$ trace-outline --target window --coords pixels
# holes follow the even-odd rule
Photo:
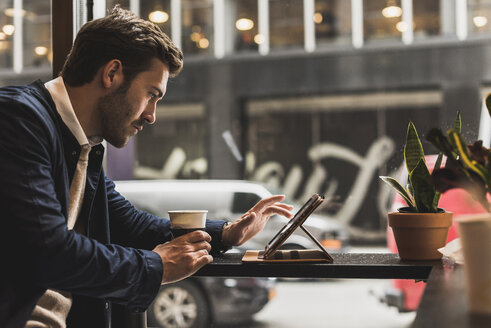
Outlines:
[[[23,22],[23,66],[28,67],[32,66],[37,67],[43,66],[50,67],[52,61],[51,38],[51,24],[50,1],[46,0],[41,1],[37,0],[24,0],[23,3],[24,7]]]
[[[209,55],[213,54],[213,0],[182,0],[182,49],[185,56],[190,54],[205,55]]]
[[[230,211],[233,213],[244,213],[250,210],[257,202],[261,200],[261,197],[256,194],[247,192],[235,192],[233,198],[232,210]]]
[[[157,24],[167,35],[171,36],[171,26],[170,5],[170,0],[160,0],[156,1],[140,1],[140,17],[147,19]]]
[[[317,44],[318,45],[337,43],[348,44],[351,42],[351,35],[352,31],[351,26],[351,1],[337,0],[316,0],[315,5],[314,21],[315,23],[315,33]]]
[[[363,5],[364,33],[364,39],[368,42],[382,40],[401,40],[401,34],[405,27],[401,21],[402,11],[400,0],[364,0]]]
[[[205,110],[202,104],[189,103],[176,105],[168,104],[158,105],[156,113],[156,123],[145,128],[136,139],[136,153],[137,163],[135,169],[135,178],[165,178],[169,179],[180,178],[207,178],[206,140],[207,136],[205,121]]]
[[[13,65],[13,36],[15,32],[15,28],[13,24],[13,0],[7,0],[4,5],[5,6],[0,7],[1,10],[0,15],[0,69],[12,69]]]
[[[468,24],[469,34],[482,35],[491,32],[491,0],[468,0]]]
[[[227,31],[233,31],[229,37],[226,36],[226,43],[233,45],[234,52],[245,52],[249,51],[258,52],[258,45],[261,41],[261,39],[258,35],[258,15],[257,0],[234,0],[232,1],[228,1],[229,6],[226,10],[226,26],[228,26]]]
[[[116,4],[118,4],[122,7],[120,8],[129,9],[130,7],[130,0],[107,0],[106,3],[107,7],[109,10],[113,8]]]
[[[304,44],[304,33],[303,10],[303,0],[270,0],[269,16],[270,20],[270,45],[272,50],[281,50],[291,48],[303,48]]]

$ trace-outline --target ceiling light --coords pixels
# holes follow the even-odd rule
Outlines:
[[[13,25],[9,24],[3,26],[2,30],[5,34],[9,36],[13,35],[14,31],[15,31],[15,27]]]
[[[256,44],[260,44],[264,42],[265,40],[264,36],[262,34],[258,34],[254,36],[254,41]]]
[[[4,14],[9,17],[14,17],[18,12],[21,16],[25,16],[27,12],[25,11],[27,10],[21,9],[8,8],[4,9]]]
[[[209,47],[209,40],[207,38],[203,38],[199,40],[198,44],[199,48],[205,49]]]
[[[392,0],[388,0],[387,2],[387,6],[382,10],[382,15],[387,18],[391,18],[400,17],[402,14],[402,8],[397,5],[396,1]]]
[[[191,33],[190,38],[193,42],[199,42],[199,41],[201,38],[201,33],[196,32],[192,32],[194,33]]]
[[[154,11],[150,13],[148,17],[151,22],[159,24],[167,22],[169,18],[169,16],[166,12],[162,11]]]
[[[242,31],[246,31],[252,29],[254,26],[254,22],[250,19],[246,18],[242,18],[237,20],[235,25],[238,30]]]
[[[323,19],[323,17],[321,13],[317,12],[316,12],[313,17],[314,22],[317,24],[318,24],[322,23]]]
[[[36,54],[36,55],[41,56],[43,56],[47,54],[48,52],[48,48],[44,46],[39,46],[34,49],[34,50]]]
[[[473,22],[475,26],[479,28],[485,26],[487,24],[488,20],[486,17],[482,16],[477,16],[473,17]]]
[[[408,24],[406,22],[402,21],[401,21],[396,24],[396,29],[400,32],[402,33],[403,32],[407,30],[408,28]]]

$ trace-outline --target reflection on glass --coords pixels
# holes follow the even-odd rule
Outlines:
[[[106,6],[108,10],[111,10],[117,4],[119,4],[121,8],[130,10],[130,0],[106,0]],[[143,2],[147,2],[145,1],[140,1]]]
[[[441,13],[442,11],[441,4],[441,0],[413,0],[413,20],[414,38],[424,38],[437,35],[443,34],[442,31]],[[454,30],[453,28],[447,28],[445,32],[450,32]],[[446,7],[451,3],[447,2]]]
[[[258,51],[258,41],[261,42],[258,38],[258,15],[257,0],[237,0],[230,2],[230,7],[231,21],[229,21],[230,29],[234,31],[234,35],[232,40],[234,51],[238,52],[245,51]]]
[[[269,10],[270,20],[270,44],[271,50],[281,50],[289,48],[302,48],[304,45],[304,33],[303,10],[303,0],[270,0],[270,6]]]
[[[469,0],[468,3],[468,24],[469,34],[473,34],[477,35],[488,34],[491,32],[491,1],[487,0]]]
[[[13,33],[15,33],[13,26],[13,15],[7,9],[13,9],[13,2],[14,1],[10,0],[5,1],[5,7],[0,12],[0,69],[12,69],[13,65]]]
[[[182,49],[184,54],[196,54],[209,55],[213,53],[213,23],[213,0],[182,0]]]
[[[340,43],[347,44],[351,43],[351,1],[339,0],[317,0],[315,3],[315,11],[314,16],[316,40],[318,45],[336,43]]]
[[[140,1],[140,17],[151,21],[156,24],[169,36],[171,35],[171,28],[170,5],[170,0],[160,0],[150,1]]]
[[[363,5],[364,33],[364,39],[369,42],[376,40],[401,40],[401,34],[407,27],[401,20],[402,15],[401,2],[400,0],[364,0]]]
[[[50,0],[24,0],[23,3],[24,7],[23,26],[23,59],[24,67],[36,67],[45,66],[50,67],[52,61],[51,40],[51,23]]]

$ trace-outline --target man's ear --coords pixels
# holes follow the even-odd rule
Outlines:
[[[121,61],[117,59],[113,59],[104,66],[102,70],[102,83],[105,88],[119,87],[122,83],[124,78],[122,70],[122,65]]]

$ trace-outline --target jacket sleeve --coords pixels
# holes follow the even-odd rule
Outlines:
[[[112,244],[105,245],[67,229],[64,207],[57,197],[60,191],[60,185],[55,183],[54,172],[60,169],[63,165],[59,139],[55,138],[55,127],[48,117],[37,113],[26,105],[0,99],[0,201],[2,212],[0,219],[0,256],[7,264],[2,270],[3,274],[25,282],[26,288],[50,288],[69,291],[76,294],[94,297],[103,297],[126,305],[137,312],[147,308],[159,290],[163,270],[160,257],[152,251],[127,248]]]
[[[156,246],[171,239],[170,227],[170,223],[168,219],[161,218],[135,208],[132,204],[116,191],[113,181],[106,177],[106,190],[108,195],[111,235],[112,241],[122,245],[151,250]],[[227,249],[221,242],[221,235],[225,220],[207,220],[206,225],[206,230],[212,238],[211,246],[214,252],[216,252]]]

